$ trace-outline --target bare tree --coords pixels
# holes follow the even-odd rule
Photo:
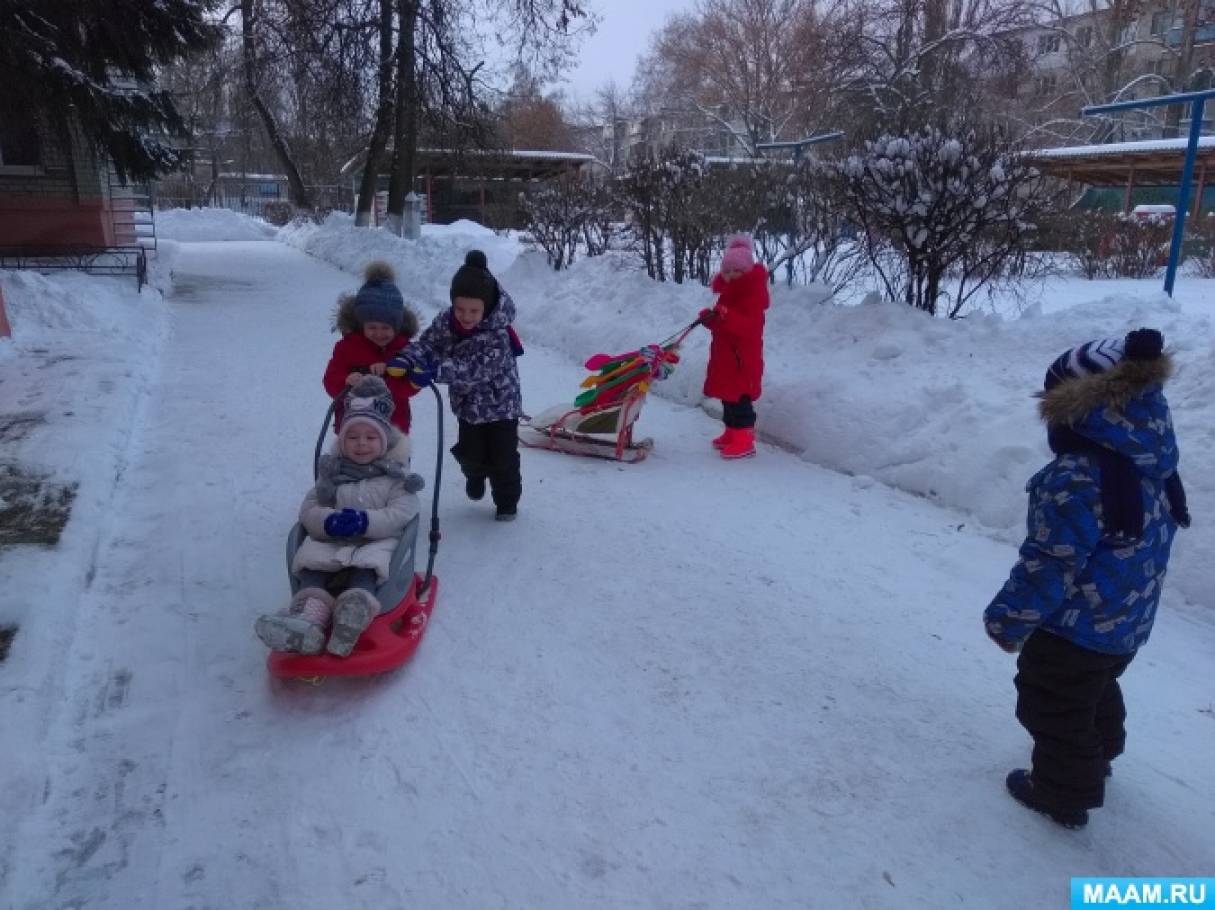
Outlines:
[[[573,125],[567,121],[562,108],[562,95],[558,92],[545,93],[538,78],[521,64],[517,64],[513,83],[495,110],[498,126],[498,134],[503,146],[516,149],[569,150],[573,145]]]
[[[379,0],[379,55],[376,84],[377,94],[374,126],[367,147],[367,152],[359,190],[355,220],[357,226],[370,226],[372,208],[380,167],[393,125],[396,102],[395,80],[397,55],[394,45],[394,0]]]
[[[242,48],[245,86],[248,98],[261,121],[270,144],[287,176],[291,201],[301,208],[312,208],[311,196],[305,185],[295,161],[287,136],[263,94],[262,67],[259,55],[259,32],[263,25],[260,15],[263,8],[256,0],[241,0]]]
[[[832,123],[841,72],[838,34],[845,24],[834,19],[831,7],[825,13],[816,0],[700,0],[694,12],[673,17],[654,38],[651,50],[641,62],[638,79],[652,110],[672,107],[689,111],[727,137],[739,152],[754,156],[759,142],[797,137]]]
[[[478,76],[485,63],[468,19],[497,29],[500,40],[510,47],[516,59],[545,71],[556,71],[568,58],[570,38],[578,32],[580,21],[591,19],[581,0],[510,0],[496,3],[491,0],[397,0],[399,29],[394,154],[388,201],[389,225],[398,231],[403,221],[405,195],[412,189],[420,128],[425,124],[433,133],[453,138],[458,145],[484,145],[490,135],[485,98],[490,88]]]
[[[860,0],[850,11],[849,20],[859,24],[851,87],[867,97],[875,127],[904,131],[931,123],[941,124],[960,109],[974,106],[977,90],[993,61],[1016,53],[1019,31],[1035,21],[1028,0]]]

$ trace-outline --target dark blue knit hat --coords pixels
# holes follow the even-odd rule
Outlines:
[[[365,271],[365,282],[355,296],[354,311],[356,318],[361,326],[371,322],[381,323],[391,326],[399,332],[403,325],[405,310],[403,296],[394,282],[395,276],[391,267],[386,263],[379,261],[368,264]]]

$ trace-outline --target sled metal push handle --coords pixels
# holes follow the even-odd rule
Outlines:
[[[430,586],[433,575],[433,568],[441,536],[438,509],[441,481],[444,445],[443,440],[443,401],[436,385],[432,383],[429,387],[434,395],[436,402],[437,428],[437,442],[435,475],[433,488],[431,522],[429,534],[429,549],[426,573],[418,589],[419,596],[425,593]]]

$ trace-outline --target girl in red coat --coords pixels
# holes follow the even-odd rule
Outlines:
[[[760,397],[763,371],[763,335],[766,310],[769,304],[767,267],[755,262],[750,238],[744,234],[731,237],[723,256],[720,271],[713,279],[711,287],[719,296],[714,308],[700,311],[701,322],[711,331],[712,339],[704,389],[704,395],[722,400],[725,431],[711,442],[725,459],[736,459],[755,455],[754,430],[756,419],[753,403]]]
[[[418,391],[405,377],[393,377],[385,374],[385,364],[411,341],[418,331],[418,317],[407,307],[397,286],[392,268],[387,263],[376,261],[365,268],[365,282],[355,295],[344,295],[340,298],[334,326],[344,335],[335,345],[323,379],[324,388],[331,397],[337,398],[346,387],[356,385],[366,373],[383,377],[395,404],[391,423],[404,433],[409,433],[411,415],[408,399]],[[343,410],[340,400],[335,413],[335,433],[340,431]]]

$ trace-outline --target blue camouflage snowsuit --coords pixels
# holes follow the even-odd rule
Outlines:
[[[1028,533],[1006,584],[984,612],[986,631],[1006,649],[1019,649],[1016,716],[1034,739],[1032,771],[1009,774],[1009,790],[1021,801],[1073,826],[1087,821],[1087,810],[1104,804],[1104,782],[1112,761],[1124,751],[1126,710],[1118,680],[1150,635],[1178,522],[1189,522],[1177,469],[1178,450],[1162,385],[1172,369],[1166,354],[1150,362],[1123,363],[1104,373],[1062,382],[1043,393],[1042,410],[1057,457],[1029,480]],[[1126,512],[1143,523],[1139,537],[1113,532]]]
[[[1091,650],[1109,654],[1131,654],[1146,642],[1151,630],[1176,529],[1164,488],[1164,480],[1178,468],[1178,450],[1162,386],[1154,385],[1119,410],[1103,408],[1093,410],[1071,427],[1084,437],[1131,458],[1141,475],[1145,516],[1143,536],[1137,541],[1112,538],[1103,535],[1100,475],[1095,459],[1079,453],[1057,457],[1029,481],[1028,533],[1008,582],[984,612],[988,633],[1003,643],[1022,644],[1037,627]]]

